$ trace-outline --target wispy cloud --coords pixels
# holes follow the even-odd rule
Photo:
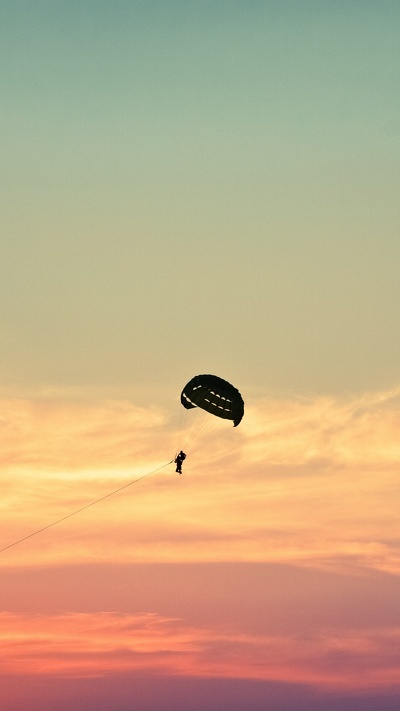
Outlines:
[[[328,398],[254,401],[248,404],[242,425],[196,450],[196,430],[182,477],[176,477],[173,466],[166,467],[154,476],[81,514],[50,534],[29,541],[29,556],[25,547],[18,550],[18,562],[61,562],[91,559],[131,561],[235,560],[291,561],[301,565],[339,567],[350,561],[356,565],[400,572],[399,529],[400,523],[399,446],[400,403],[399,390],[343,399]],[[147,409],[121,401],[84,405],[65,401],[24,400],[2,402],[2,541],[4,545],[76,510],[168,462],[172,440],[177,440],[165,411],[152,407]],[[70,540],[79,537],[79,550]]]
[[[343,630],[325,629],[307,636],[291,635],[240,634],[226,630],[187,626],[183,620],[167,618],[154,614],[129,615],[104,612],[100,614],[69,614],[49,616],[38,616],[4,614],[0,615],[1,630],[0,634],[1,674],[47,675],[68,676],[98,676],[110,673],[145,670],[154,674],[160,673],[179,676],[254,679],[309,684],[324,688],[361,690],[398,687],[400,683],[400,628]]]
[[[105,469],[110,466],[122,468],[138,460],[148,459],[148,443],[165,423],[166,418],[160,409],[139,407],[123,401],[110,401],[99,404],[74,403],[67,400],[40,399],[24,400],[1,400],[0,432],[1,436],[0,461],[3,467],[14,468],[50,469],[58,472],[80,470],[91,468]]]

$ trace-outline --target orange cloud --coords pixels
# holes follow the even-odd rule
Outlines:
[[[166,425],[166,416],[160,409],[135,406],[127,402],[83,403],[49,399],[25,400],[1,400],[1,419],[0,424],[2,441],[0,451],[0,464],[11,469],[31,468],[72,471],[89,468],[104,469],[108,467],[123,467],[139,460],[148,459],[148,439],[155,436]]]
[[[341,399],[328,398],[254,401],[246,406],[246,415],[241,425],[197,450],[195,430],[182,478],[176,475],[172,464],[141,482],[14,549],[0,560],[4,564],[27,564],[117,560],[121,562],[138,561],[290,561],[300,565],[340,568],[345,561],[398,574],[400,570],[398,539],[400,491],[398,484],[400,404],[398,391]],[[2,403],[2,524],[0,548],[85,506],[168,462],[172,444],[178,437],[162,409],[137,407],[123,401],[83,404],[65,401],[9,401]]]

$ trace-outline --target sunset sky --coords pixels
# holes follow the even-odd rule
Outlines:
[[[0,428],[0,681],[2,710],[169,711],[397,711],[400,704],[400,208],[400,73],[399,54],[400,4],[395,0],[140,0],[0,0],[1,173]],[[237,386],[245,399],[245,416],[237,429],[199,411],[181,412],[180,391],[198,373],[215,373]],[[182,446],[188,454],[180,477],[170,461]]]

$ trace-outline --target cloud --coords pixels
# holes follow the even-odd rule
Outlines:
[[[296,398],[289,400],[264,400],[246,409],[246,419],[244,427],[252,442],[251,462],[266,461],[279,466],[298,466],[315,462],[325,462],[327,466],[362,466],[364,470],[381,465],[387,466],[397,466],[400,458],[400,444],[395,435],[400,425],[400,389],[385,392],[367,394],[356,397],[346,398],[321,397],[312,399]]]
[[[1,465],[10,469],[30,468],[74,471],[89,468],[105,469],[110,466],[122,468],[137,460],[148,456],[148,440],[165,425],[166,418],[161,409],[140,407],[124,401],[87,404],[60,399],[14,400],[1,400],[1,413],[0,428],[2,440],[0,458]]]
[[[198,450],[194,428],[182,478],[175,475],[173,465],[89,509],[43,535],[34,538],[18,550],[18,561],[25,564],[77,562],[89,559],[131,561],[283,561],[329,568],[352,564],[400,573],[400,553],[396,534],[399,518],[400,406],[398,390],[346,398],[305,398],[253,400],[246,407],[246,415],[240,427],[230,429]],[[70,514],[167,463],[177,436],[164,409],[111,401],[86,404],[65,399],[9,400],[2,402],[2,517],[7,534],[0,543],[5,545]]]
[[[133,615],[104,612],[95,614],[25,615],[1,614],[0,647],[2,651],[1,675],[50,675],[74,677],[97,676],[139,670],[162,675],[219,678],[235,678],[308,684],[321,688],[361,690],[398,687],[400,676],[400,628],[343,630],[325,629],[307,636],[291,635],[242,634],[224,629],[189,626],[182,620],[162,617],[156,614],[141,614]]]

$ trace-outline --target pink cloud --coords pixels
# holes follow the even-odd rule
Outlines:
[[[321,629],[306,636],[238,633],[225,628],[210,628],[187,626],[183,620],[166,618],[156,614],[130,615],[104,612],[94,614],[28,615],[0,614],[1,674],[6,675],[49,675],[73,677],[88,677],[142,670],[176,676],[247,679],[307,684],[326,689],[364,690],[400,687],[400,628],[343,630]]]

